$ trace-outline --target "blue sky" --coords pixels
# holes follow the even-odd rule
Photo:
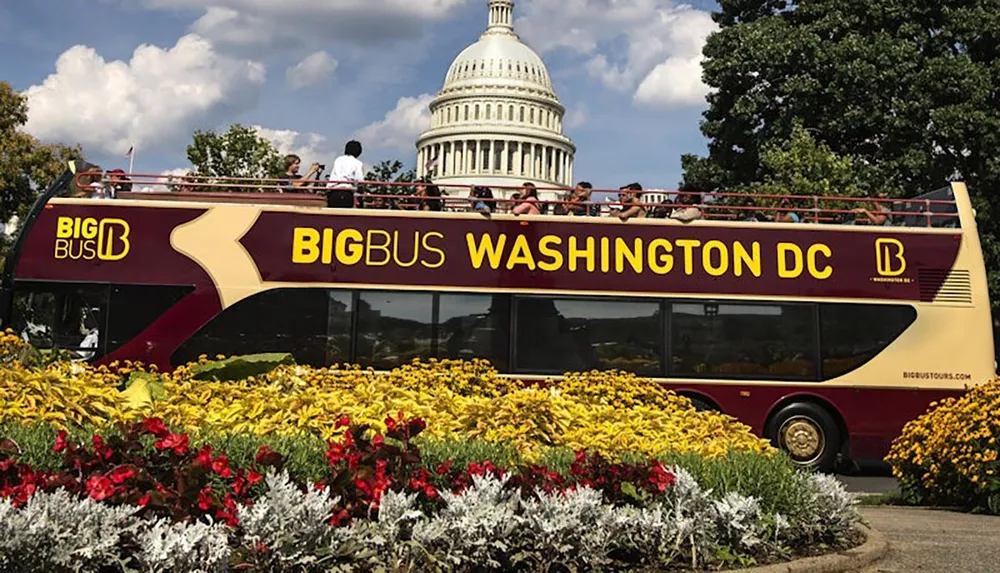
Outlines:
[[[392,157],[414,164],[414,140],[426,119],[425,102],[438,91],[450,61],[486,28],[486,0],[53,0],[0,3],[0,53],[9,54],[1,78],[29,94],[29,131],[45,141],[80,142],[88,158],[108,168],[128,165],[123,155],[132,141],[137,141],[136,172],[158,173],[187,167],[184,151],[194,129],[222,129],[234,122],[257,126],[283,150],[301,153],[305,161],[329,161],[350,137],[362,137],[366,163]],[[648,188],[675,188],[681,176],[679,158],[684,152],[704,153],[705,141],[697,128],[705,105],[698,58],[705,37],[714,27],[707,15],[715,3],[680,4],[666,0],[516,0],[516,30],[547,62],[560,99],[569,111],[566,132],[577,144],[575,177],[609,189],[637,180]]]

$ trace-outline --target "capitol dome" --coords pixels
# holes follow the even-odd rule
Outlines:
[[[559,192],[551,187],[567,188],[571,186],[575,144],[561,132],[565,110],[555,93],[549,73],[542,59],[514,33],[513,18],[514,0],[489,0],[488,26],[477,42],[463,50],[448,69],[442,89],[430,104],[431,128],[419,136],[417,143],[417,174],[421,177],[430,176],[438,185],[474,185],[518,187],[527,180],[539,187],[539,198],[557,200]],[[507,197],[515,191],[494,189],[494,197]],[[452,195],[463,195],[464,190],[454,189]]]

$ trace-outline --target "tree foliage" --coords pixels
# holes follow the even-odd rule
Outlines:
[[[0,82],[0,222],[6,223],[13,215],[24,215],[36,198],[38,191],[54,182],[67,168],[67,161],[83,158],[80,146],[71,147],[57,144],[44,144],[21,130],[28,118],[28,103],[25,95],[15,91],[8,82]]]
[[[853,166],[865,165],[853,178],[855,187],[883,190],[888,194],[910,196],[937,189],[958,178],[968,183],[976,207],[995,300],[1000,293],[1000,247],[997,224],[991,221],[991,212],[1000,213],[1000,195],[993,192],[1000,180],[1000,0],[962,0],[943,4],[929,0],[720,0],[720,10],[712,15],[721,29],[710,37],[704,49],[704,80],[712,89],[701,130],[710,139],[708,157],[683,156],[684,186],[711,192],[737,189],[766,180],[774,166],[766,163],[767,152],[792,140],[796,124],[806,129],[835,155],[852,157]],[[834,179],[830,185],[842,193],[852,182]]]
[[[271,142],[259,134],[254,128],[234,123],[225,133],[220,134],[211,130],[194,132],[192,143],[187,148],[187,157],[194,169],[191,174],[212,178],[278,178],[284,170],[283,157]]]
[[[371,181],[401,183],[412,183],[416,181],[416,173],[414,169],[404,169],[404,164],[398,160],[384,160],[372,166],[365,175],[365,181]],[[415,194],[415,185],[366,185],[362,191],[366,194],[375,195],[385,195],[406,196]],[[379,206],[388,206],[387,201],[367,198],[365,202],[366,206],[374,207]]]

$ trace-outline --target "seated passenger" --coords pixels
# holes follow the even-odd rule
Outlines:
[[[301,158],[297,155],[293,154],[285,155],[284,162],[285,170],[280,179],[280,184],[279,192],[289,193],[298,192],[303,188],[310,185],[309,179],[316,177],[318,179],[322,170],[321,166],[317,163],[313,163],[305,176],[299,174],[301,163]]]
[[[493,194],[491,188],[480,186],[473,186],[470,191],[471,205],[471,210],[482,214],[487,217],[494,212],[496,207]]]
[[[754,198],[748,196],[742,203],[741,208],[737,212],[737,220],[745,222],[758,222],[762,219],[757,211],[757,204]]]
[[[639,196],[642,190],[642,186],[638,183],[631,183],[631,184],[621,187],[619,191],[619,202],[621,206],[617,211],[617,215],[623,222],[633,217],[642,218],[646,218],[646,208],[640,203]]]
[[[600,212],[600,205],[591,202],[592,184],[586,181],[581,181],[570,193],[568,199],[570,203],[564,205],[565,214],[573,216],[599,216]]]
[[[699,194],[687,192],[682,192],[677,201],[677,207],[670,213],[670,219],[688,222],[703,218],[703,213],[699,205],[701,202],[701,198]]]
[[[513,215],[523,215],[521,214],[537,215],[541,214],[538,204],[538,194],[535,185],[529,182],[525,182],[522,187],[522,191],[516,200],[517,202],[512,211]]]
[[[855,216],[852,224],[861,225],[887,226],[892,224],[891,208],[884,202],[880,201],[876,201],[873,210],[869,210],[863,207],[852,209]],[[879,194],[877,198],[883,199],[885,194]]]
[[[328,207],[350,208],[355,206],[354,196],[357,189],[357,182],[364,180],[363,165],[359,158],[363,151],[362,145],[358,141],[352,140],[345,145],[345,153],[335,160],[331,171],[329,187],[327,194],[327,201]]]
[[[419,206],[419,211],[443,211],[443,206],[442,193],[438,186],[431,183],[422,182],[417,184],[417,196],[420,197]]]
[[[779,210],[774,214],[773,219],[774,222],[780,222],[797,223],[801,222],[801,218],[798,213],[794,210],[792,208],[790,200],[787,197],[782,199],[779,204]]]

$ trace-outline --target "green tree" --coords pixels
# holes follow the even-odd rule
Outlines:
[[[82,158],[80,148],[54,144],[44,144],[21,130],[28,117],[28,104],[26,96],[16,91],[6,82],[0,82],[0,223],[6,224],[14,216],[23,216],[37,197],[38,192],[56,180],[67,168],[67,161]],[[6,236],[0,235],[0,265],[9,246]]]
[[[225,133],[220,134],[210,130],[204,131],[200,130],[193,133],[193,141],[187,148],[187,157],[194,168],[191,174],[217,182],[221,179],[230,178],[278,178],[284,170],[283,157],[271,142],[259,134],[254,128],[234,123]]]
[[[416,173],[414,169],[404,169],[404,164],[398,160],[384,160],[372,166],[365,175],[365,181],[391,182],[404,184],[416,182]],[[369,185],[364,186],[361,190],[363,194],[404,196],[413,195],[415,191],[415,185]],[[378,205],[390,206],[399,200],[390,200],[389,203],[372,199],[364,199],[365,205],[371,207]]]
[[[1000,245],[991,213],[1000,213],[1000,194],[991,191],[1000,185],[1000,11],[1000,0],[968,0],[944,4],[929,0],[870,0],[865,2],[836,0],[720,0],[720,9],[712,16],[721,29],[709,38],[704,50],[704,81],[713,88],[701,128],[709,143],[708,157],[683,156],[684,186],[710,191],[737,189],[762,180],[767,176],[763,152],[790,139],[797,123],[808,129],[835,154],[854,156],[854,164],[868,167],[858,177],[871,188],[910,196],[945,186],[952,179],[966,180],[977,208],[994,301],[1000,297]]]

